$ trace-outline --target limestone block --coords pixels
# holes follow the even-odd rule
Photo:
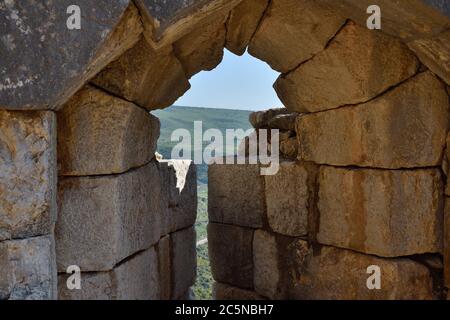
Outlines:
[[[243,55],[258,26],[269,3],[269,0],[244,0],[230,12],[230,16],[227,25],[227,37],[226,48],[237,55]]]
[[[335,108],[345,105],[363,103],[375,97],[389,88],[409,78],[415,74],[419,66],[419,62],[412,52],[403,43],[380,32],[368,29],[349,22],[340,32],[327,48],[309,61],[303,64],[294,71],[286,75],[282,75],[275,84],[275,89],[284,105],[291,111],[304,112],[316,112]]]
[[[170,106],[190,88],[190,84],[184,73],[183,68],[178,60],[174,55],[171,46],[161,51],[155,51],[145,39],[141,39],[136,46],[129,50],[117,60],[108,65],[102,72],[93,79],[93,83],[116,95],[124,98],[150,110],[161,109]]]
[[[264,294],[273,299],[324,300],[387,300],[410,299],[415,300],[430,299],[434,298],[431,273],[425,265],[407,258],[388,259],[357,253],[353,251],[324,246],[315,246],[311,248],[306,241],[300,239],[286,238],[270,234],[263,231],[256,231],[254,242],[255,280],[255,291],[260,294]],[[379,266],[381,274],[381,288],[372,290],[367,287],[367,280],[374,272],[368,273],[367,269],[371,266]]]
[[[58,277],[58,294],[60,300],[156,300],[160,298],[159,275],[156,250],[153,247],[145,251],[141,252],[122,263],[110,271],[104,272],[81,273],[81,290],[69,290],[67,286],[68,275],[62,273]]]
[[[444,276],[445,282],[444,280],[445,287],[450,288],[450,198],[446,197],[445,201],[444,222],[444,243],[443,247],[444,255]]]
[[[420,74],[378,98],[368,103],[303,116],[298,118],[297,125],[297,133],[299,138],[300,152],[299,158],[317,163],[341,166],[353,165],[395,169],[402,168],[423,167],[440,165],[446,138],[448,111],[448,99],[444,84],[428,71]]]
[[[298,156],[298,142],[297,137],[291,137],[280,141],[280,152],[285,158],[290,159],[296,159]]]
[[[168,235],[160,239],[160,240],[155,248],[158,256],[159,285],[160,291],[160,300],[171,300],[171,272],[172,268],[171,253],[171,243],[170,236]]]
[[[283,107],[284,108],[274,108],[262,111],[260,111],[252,112],[249,117],[249,121],[255,129],[269,128],[269,122],[273,119],[277,117],[277,116],[286,115],[290,113],[290,111]]]
[[[326,45],[334,36],[344,23],[346,19],[328,6],[318,1],[304,0],[272,0],[261,23],[249,46],[249,53],[257,58],[267,62],[272,68],[283,73],[289,72],[294,69],[301,63],[311,58],[316,54],[324,49]]]
[[[213,299],[216,300],[266,300],[265,298],[259,295],[255,292],[249,290],[241,289],[237,287],[230,286],[226,284],[215,282],[213,285]]]
[[[172,299],[179,299],[184,297],[184,295],[195,282],[196,278],[197,259],[196,248],[196,232],[194,226],[171,234],[172,266]]]
[[[11,300],[51,300],[56,299],[56,284],[57,280],[55,252],[53,236],[43,236],[21,240],[15,240],[0,242],[0,300],[8,299]]]
[[[224,16],[223,15],[205,25],[198,26],[195,30],[174,43],[174,53],[181,63],[188,78],[190,78],[197,73],[201,71],[208,71],[212,70],[222,61],[224,48],[226,39],[226,25],[225,25],[228,15]]]
[[[257,230],[254,235],[253,244],[254,281],[254,287],[256,292],[271,299],[280,298],[281,291],[283,290],[281,280],[282,276],[279,264],[279,255],[276,238],[268,232],[261,230]]]
[[[53,112],[45,111],[17,112],[0,110],[0,241],[8,239],[23,238],[48,234],[52,232],[56,218],[56,118]]]
[[[133,104],[106,94],[102,91],[88,85],[75,95],[58,115],[58,150],[59,174],[65,176],[101,175],[122,173],[132,168],[141,166],[149,162],[154,156],[159,135],[160,123],[157,118]]]
[[[157,243],[161,236],[161,217],[165,209],[165,203],[161,203],[161,185],[160,176],[156,164],[152,162],[142,168],[120,175],[71,178],[60,179],[58,197],[59,215],[56,227],[56,243],[58,270],[64,272],[69,265],[78,265],[84,272],[93,271],[110,271],[119,262],[137,252],[148,248]]]
[[[375,3],[381,8],[382,14],[382,31],[408,41],[414,39],[435,35],[447,29],[450,25],[449,19],[450,9],[446,1],[436,0],[417,0],[401,1],[379,0]],[[357,22],[362,26],[366,25],[367,20],[369,15],[366,12],[368,7],[375,4],[372,0],[321,0],[324,4],[328,4],[337,10],[343,15]]]
[[[265,214],[264,181],[264,176],[260,176],[260,165],[244,164],[235,164],[231,165],[225,164],[214,164],[209,166],[208,171],[208,182],[209,186],[208,195],[208,205],[209,221],[254,228],[258,228],[262,227]]]
[[[143,29],[137,8],[127,0],[119,1],[99,0],[94,3],[89,0],[79,0],[76,4],[82,9],[81,30],[70,30],[66,27],[68,18],[67,9],[74,2],[69,0],[54,1],[44,0],[38,6],[34,0],[4,1],[0,4],[0,30],[2,30],[2,38],[0,42],[2,78],[0,82],[0,108],[27,110],[34,109],[58,109],[90,79],[108,64],[134,45],[138,40]]]
[[[252,244],[254,231],[251,229],[222,224],[209,223],[208,228],[208,245],[211,268],[213,277],[216,281],[245,289],[253,289],[253,271]]]
[[[271,129],[277,129],[287,131],[295,131],[295,125],[298,114],[298,113],[293,112],[295,113],[290,113],[286,114],[278,115],[269,120],[267,126]]]
[[[140,8],[144,25],[146,38],[158,49],[165,47],[172,44],[183,36],[194,30],[199,26],[209,22],[214,21],[217,15],[222,15],[230,10],[241,2],[242,0],[181,0],[160,1],[150,0],[135,0],[136,4]]]
[[[448,166],[449,164],[448,162],[450,158],[450,132],[447,136],[446,145],[446,150],[442,165],[444,173],[447,175],[447,181],[445,190],[445,194],[448,196],[450,196],[450,174]]]
[[[385,257],[405,256],[426,253],[436,253],[442,251],[443,200],[443,187],[441,175],[439,169],[397,170],[355,169],[336,168],[324,166],[320,169],[319,184],[318,208],[320,217],[319,229],[316,240],[320,243]]]
[[[314,300],[320,299],[341,300],[428,300],[433,299],[432,277],[427,267],[412,260],[404,258],[388,259],[356,253],[352,251],[329,247],[321,247],[317,253],[311,252],[302,260],[298,261],[298,270],[302,270],[295,279],[295,285],[291,294],[291,298],[303,300],[303,299]],[[378,266],[381,273],[381,288],[370,290],[367,286],[368,279],[374,272],[367,273],[368,266]]]
[[[408,44],[409,48],[415,52],[423,64],[424,64],[432,71],[445,81],[450,86],[450,30],[431,38],[421,39],[416,40]]]
[[[162,160],[159,162],[163,178],[163,182],[165,186],[164,195],[167,199],[168,205],[168,209],[164,223],[164,232],[167,234],[189,227],[195,224],[197,213],[197,172],[196,167],[191,160]]]
[[[308,225],[309,209],[312,199],[310,195],[309,180],[313,178],[313,174],[310,175],[306,167],[293,161],[281,161],[279,170],[277,174],[265,176],[265,186],[267,213],[269,225],[273,231],[284,235],[295,236],[305,236],[308,232]]]

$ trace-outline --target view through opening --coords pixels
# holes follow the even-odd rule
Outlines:
[[[171,140],[172,132],[178,129],[187,129],[191,134],[191,155],[183,155],[188,159],[193,159],[193,154],[195,150],[194,138],[194,122],[201,123],[203,132],[209,129],[219,129],[225,138],[226,129],[242,129],[246,131],[252,128],[248,119],[251,112],[283,106],[272,86],[280,74],[273,70],[265,63],[245,53],[242,57],[236,56],[225,49],[223,61],[217,68],[210,72],[202,72],[194,76],[190,81],[192,88],[171,107],[166,109],[152,112],[161,120],[161,134],[158,143],[158,152],[166,159],[171,159],[172,148],[180,142]],[[197,165],[198,205],[196,226],[197,236],[197,280],[193,289],[197,299],[202,300],[212,299],[212,287],[213,281],[209,263],[207,237],[208,211],[208,188],[207,163]],[[227,144],[233,143],[232,149],[236,151],[241,141],[223,141]],[[209,143],[204,141],[202,148]]]

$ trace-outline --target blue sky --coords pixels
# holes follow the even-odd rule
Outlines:
[[[237,56],[225,49],[224,59],[221,64],[214,70],[209,72],[202,72],[198,74],[191,79],[191,89],[174,104],[176,105],[215,108],[250,110],[265,110],[272,107],[281,107],[281,103],[272,87],[279,75],[276,71],[272,70],[267,64],[251,56],[247,53],[241,57]]]

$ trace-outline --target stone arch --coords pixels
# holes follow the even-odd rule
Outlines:
[[[370,31],[365,28],[366,10],[370,1],[247,0],[175,1],[165,5],[155,0],[108,1],[80,4],[87,9],[84,34],[59,29],[64,22],[66,1],[25,12],[25,4],[0,3],[0,11],[7,13],[0,24],[4,28],[2,74],[6,75],[0,85],[0,170],[5,173],[0,181],[0,267],[0,298],[56,298],[56,271],[60,272],[60,298],[149,299],[177,299],[185,297],[195,276],[195,168],[189,162],[157,161],[153,157],[159,129],[158,121],[146,111],[169,106],[190,87],[188,80],[196,72],[213,69],[220,62],[224,46],[239,55],[249,48],[249,52],[283,74],[274,86],[289,112],[297,112],[296,129],[299,150],[298,161],[283,160],[280,173],[272,177],[259,177],[256,165],[211,167],[212,195],[210,239],[217,298],[354,298],[387,299],[443,297],[449,278],[433,284],[431,272],[419,254],[444,254],[444,268],[448,276],[448,248],[442,244],[448,227],[443,228],[444,174],[437,168],[447,161],[444,152],[448,127],[449,41],[449,8],[438,1],[417,0],[401,3],[379,1],[383,11],[383,31]],[[387,288],[380,291],[365,291],[360,288],[364,276],[345,276],[335,284],[335,272],[361,272],[367,264],[377,264],[398,275],[386,279]],[[78,264],[86,274],[86,291],[66,292],[64,271],[69,264]],[[254,127],[266,127],[270,112],[254,115]],[[41,27],[41,15],[52,17],[49,23]],[[335,197],[333,190],[342,190],[343,197]],[[404,215],[395,213],[398,208],[406,208]],[[222,251],[224,241],[232,244]],[[309,283],[301,274],[310,274]],[[408,269],[403,276],[395,272]],[[24,261],[19,267],[13,261]],[[331,282],[336,290],[329,292]],[[422,195],[418,201],[413,193]],[[57,258],[54,248],[55,231]]]

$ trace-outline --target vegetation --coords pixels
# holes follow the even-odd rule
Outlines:
[[[163,157],[167,159],[171,158],[171,152],[173,147],[180,142],[171,142],[172,132],[177,129],[187,129],[191,134],[192,140],[194,136],[194,121],[202,121],[203,131],[214,128],[219,129],[225,137],[225,129],[240,129],[247,130],[251,128],[248,118],[251,111],[232,110],[205,108],[174,106],[164,110],[153,111],[153,114],[159,118],[161,122],[161,135],[158,144],[158,151]],[[208,218],[207,208],[208,204],[207,185],[208,181],[207,176],[207,164],[197,165],[198,179],[198,206],[196,227],[197,235],[197,242],[206,239]],[[212,294],[211,290],[213,281],[210,268],[207,243],[197,248],[198,261],[197,277],[197,281],[193,289],[197,299],[202,300],[208,300],[212,298]],[[191,147],[194,151],[193,141],[191,141]],[[203,145],[208,144],[208,142],[204,142]]]

